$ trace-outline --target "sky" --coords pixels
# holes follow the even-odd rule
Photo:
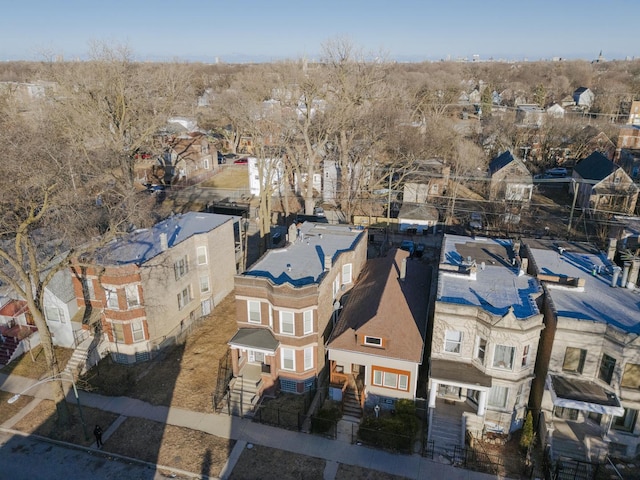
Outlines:
[[[364,55],[398,61],[418,61],[465,58],[523,60],[560,58],[594,60],[601,52],[607,60],[640,57],[640,44],[634,36],[639,19],[638,0],[451,0],[182,0],[32,0],[28,1],[0,0],[0,60],[44,60],[61,56],[65,59],[88,58],[92,44],[97,42],[112,46],[127,46],[137,60],[165,61],[170,60],[235,63],[252,61],[257,62],[320,57],[327,41],[346,40]]]

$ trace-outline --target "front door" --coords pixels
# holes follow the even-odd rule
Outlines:
[[[265,357],[263,352],[256,351],[252,350],[249,350],[248,361],[251,363],[263,364],[264,363],[264,359]]]

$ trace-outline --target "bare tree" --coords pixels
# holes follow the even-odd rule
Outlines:
[[[121,207],[123,194],[106,195],[98,201],[93,193],[94,189],[117,191],[106,182],[94,176],[90,165],[64,142],[54,118],[30,114],[22,116],[0,115],[0,142],[3,146],[3,160],[0,164],[2,183],[0,194],[0,280],[10,287],[17,296],[24,299],[39,333],[49,373],[53,377],[59,379],[62,367],[55,356],[52,337],[46,322],[43,302],[45,288],[57,272],[69,267],[70,259],[91,246],[92,239],[106,232],[117,231],[125,222],[125,210]],[[61,380],[52,384],[59,422],[66,423],[70,421]],[[81,184],[75,180],[83,177],[96,179],[90,184]]]

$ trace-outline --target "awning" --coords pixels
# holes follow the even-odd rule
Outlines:
[[[492,382],[492,377],[487,375],[470,363],[466,363],[439,359],[431,359],[430,378],[439,383],[444,383],[456,386],[478,390],[487,390],[491,388]]]
[[[569,408],[601,414],[605,414],[615,416],[624,416],[624,409],[615,393],[606,389],[595,383],[562,376],[548,374],[546,381],[546,388],[549,390],[554,406]]]
[[[279,345],[278,341],[270,330],[266,328],[240,328],[228,343],[233,348],[238,348],[249,349],[263,352],[267,354],[274,354]]]

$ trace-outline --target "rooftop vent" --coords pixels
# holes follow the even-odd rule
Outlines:
[[[288,272],[291,272],[291,269],[292,267],[290,263],[289,262],[286,266]]]

